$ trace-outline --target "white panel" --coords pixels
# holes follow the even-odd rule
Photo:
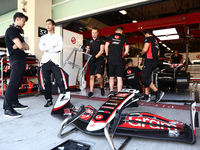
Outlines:
[[[80,47],[78,46],[83,44],[83,35],[67,30],[63,30],[63,64],[69,55],[72,51],[74,47],[78,48]],[[64,68],[63,68],[69,75],[69,86],[73,86],[76,85],[76,79],[78,71],[78,69],[74,67],[73,69],[72,66],[73,65],[66,64]],[[83,53],[77,52],[76,56],[75,63],[76,64],[80,66],[83,66],[83,58],[82,54]],[[73,62],[74,58],[74,53],[69,60],[69,61]],[[75,43],[74,41],[75,38]]]

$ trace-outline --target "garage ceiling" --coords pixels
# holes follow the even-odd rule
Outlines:
[[[0,0],[0,7],[1,5],[0,10],[0,15],[2,15],[13,10],[17,9],[17,0]]]
[[[85,25],[78,22],[82,20],[80,20],[75,22],[71,22],[66,24],[63,26],[64,28],[78,32],[89,30],[93,27],[95,26],[99,28],[104,28],[107,26],[113,26],[125,24],[132,23],[133,20],[137,20],[138,22],[161,18],[174,16],[191,13],[200,12],[200,0],[167,0],[169,1],[164,1],[160,2],[132,8],[126,9],[127,13],[126,15],[123,15],[117,11],[114,12],[88,18],[84,19],[88,21]],[[162,42],[164,43],[173,50],[179,50],[179,52],[185,52],[185,42],[183,39],[179,39],[181,40],[167,41]],[[199,37],[194,37],[196,38],[191,38],[189,41],[189,51],[191,52],[195,52],[200,51]],[[125,34],[126,37],[130,38],[143,36],[142,31],[138,30],[140,31],[134,32],[130,32]],[[195,30],[200,30],[200,24],[198,23],[196,24],[192,24],[186,27],[189,27],[190,31]],[[185,34],[183,31],[184,25],[177,25],[173,27],[175,27],[180,35]],[[142,45],[143,44],[139,44],[135,43],[137,44],[132,44],[131,47],[135,50],[141,49]],[[161,45],[162,53],[171,52]],[[96,20],[96,23],[90,24],[91,19],[92,20]],[[107,38],[108,35],[104,37]],[[168,28],[167,25],[166,28]]]

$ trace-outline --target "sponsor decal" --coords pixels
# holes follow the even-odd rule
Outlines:
[[[133,72],[131,70],[127,70],[127,73],[130,74]]]
[[[109,105],[114,105],[115,106],[119,104],[114,103],[107,103],[109,102],[105,103]]]
[[[103,119],[103,115],[98,115],[94,118],[97,120],[99,120]]]
[[[152,129],[167,130],[178,130],[174,128],[170,128],[171,127],[182,127],[182,124],[177,124],[179,125],[172,123],[172,124],[158,120],[145,117],[127,117],[125,123],[119,126],[122,127],[136,128],[139,129]],[[130,122],[128,121],[130,120],[139,121],[138,123]],[[158,125],[169,126],[169,128],[168,127],[156,126],[156,124]],[[143,124],[143,122],[146,123],[150,123],[148,124]],[[180,130],[182,129],[177,129]]]
[[[124,93],[120,93],[115,96],[125,97],[129,95],[125,93]]]
[[[76,43],[76,39],[77,38],[73,37],[72,36],[71,41],[74,45]]]
[[[108,111],[104,111],[104,113],[109,114],[111,113]]]
[[[114,107],[104,106],[102,106],[102,108],[113,109],[114,109]]]
[[[119,39],[119,35],[115,35],[115,39]]]

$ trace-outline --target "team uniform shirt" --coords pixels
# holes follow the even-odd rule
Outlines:
[[[59,52],[62,51],[63,46],[62,37],[54,33],[55,34],[47,34],[42,36],[40,40],[39,47],[41,51],[44,51],[44,56],[43,54],[41,62],[42,64],[48,62],[50,60],[56,64],[59,64]],[[47,50],[50,52],[45,52]]]
[[[124,62],[124,56],[125,46],[128,46],[129,44],[128,39],[121,34],[117,33],[115,34],[114,34],[108,37],[107,42],[109,43],[109,47],[110,49],[108,57],[108,61],[117,61]]]
[[[141,88],[140,82],[138,81],[140,81],[139,78],[139,73],[142,71],[137,67],[128,67],[124,72],[124,76],[126,80],[126,83],[133,88],[140,90]]]
[[[173,63],[180,63],[181,59],[182,59],[182,55],[178,54],[176,57],[174,54],[171,56],[172,62]]]
[[[9,55],[9,59],[10,61],[15,60],[24,60],[25,62],[26,58],[26,53],[24,51],[17,48],[18,49],[13,49],[13,45],[15,44],[13,41],[13,40],[18,39],[21,41],[22,44],[24,41],[24,40],[20,34],[19,35],[18,29],[17,29],[14,27],[11,26],[6,30],[5,35],[5,42],[8,49]]]
[[[158,61],[158,55],[159,45],[157,41],[154,37],[146,37],[144,41],[144,45],[145,43],[149,43],[149,47],[145,55],[145,61],[151,60],[155,60]]]
[[[90,48],[90,53],[92,56],[96,56],[99,52],[100,51],[100,47],[101,45],[105,45],[105,41],[101,38],[97,37],[95,40],[92,38],[90,39],[86,42],[86,46]],[[101,56],[96,59],[98,60],[103,60],[103,56]]]

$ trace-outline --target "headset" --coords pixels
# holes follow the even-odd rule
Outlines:
[[[9,26],[17,29],[17,30],[20,34],[24,34],[24,31],[21,27],[21,26],[16,25],[18,26],[14,26],[14,24],[13,24]]]

